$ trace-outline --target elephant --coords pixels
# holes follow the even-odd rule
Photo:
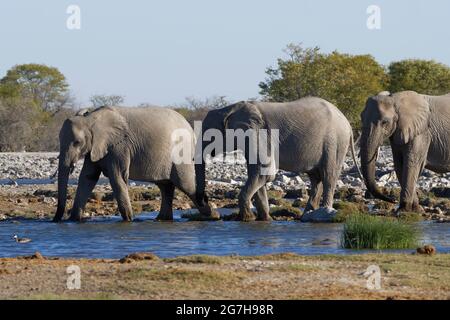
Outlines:
[[[246,133],[250,128],[257,132],[265,129],[269,136],[277,132],[278,142],[272,146],[272,139],[268,138],[268,149],[278,151],[269,153],[268,160],[263,163],[257,156],[256,161],[249,162],[250,153],[249,144],[240,147],[233,143],[234,147],[226,150],[230,151],[239,149],[243,151],[247,164],[248,178],[241,190],[238,197],[239,213],[239,220],[246,221],[251,221],[255,220],[268,221],[272,220],[269,211],[266,183],[274,180],[276,171],[262,173],[265,168],[270,167],[298,173],[307,173],[311,182],[311,192],[304,212],[318,209],[322,198],[322,205],[329,213],[332,209],[335,188],[350,144],[354,155],[352,128],[346,118],[337,107],[325,100],[317,97],[306,97],[295,101],[283,103],[273,102],[242,101],[222,108],[209,111],[203,121],[201,130],[202,138],[197,140],[196,165],[197,202],[205,206],[208,202],[208,198],[205,193],[205,161],[208,156],[216,156],[218,151],[211,147],[212,142],[206,137],[211,129],[221,133],[222,145],[228,144],[231,137],[227,137],[226,131],[230,129],[235,132],[240,129]],[[253,199],[256,208],[257,218],[251,210],[251,203]],[[258,138],[252,137],[254,144]]]
[[[395,199],[388,197],[380,191],[375,180],[375,168],[379,147],[385,139],[389,139],[393,155],[395,171],[401,187],[400,200],[398,211],[423,212],[416,190],[416,183],[424,168],[440,173],[450,172],[450,95],[438,96],[423,95],[413,91],[402,91],[396,93],[382,92],[368,99],[364,109],[361,114],[362,128],[360,143],[361,167],[363,176],[368,190],[374,197],[394,203]]]
[[[175,187],[184,192],[194,203],[203,215],[213,215],[218,213],[213,212],[209,206],[198,206],[196,200],[195,169],[192,157],[194,153],[195,139],[192,128],[186,120],[177,112],[168,108],[154,107],[138,107],[134,108],[116,107],[101,107],[89,112],[84,111],[66,120],[63,124],[59,134],[60,148],[58,171],[58,199],[57,210],[53,222],[59,222],[64,216],[66,204],[68,178],[78,160],[84,158],[84,162],[79,179],[73,206],[70,212],[70,221],[80,221],[82,212],[90,195],[98,180],[101,173],[108,177],[123,221],[131,221],[133,216],[127,185],[129,179],[156,183],[161,192],[161,207],[157,220],[173,220],[172,204]],[[191,141],[182,141],[183,145],[191,154],[189,161],[174,161],[171,153],[176,142],[172,135],[178,129],[183,130]]]

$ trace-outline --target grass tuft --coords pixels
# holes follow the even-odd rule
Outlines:
[[[347,218],[352,216],[357,215],[363,214],[363,212],[367,212],[367,208],[364,204],[345,201],[339,201],[341,202],[337,202],[332,206],[338,211],[333,221],[334,222],[340,223],[341,222],[345,222]]]
[[[417,247],[418,243],[418,230],[410,223],[399,220],[386,218],[364,214],[359,214],[348,217],[345,222],[340,245],[344,248],[355,249],[408,249]]]

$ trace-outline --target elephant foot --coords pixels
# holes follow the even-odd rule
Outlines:
[[[414,204],[413,207],[414,212],[420,213],[421,214],[425,213],[425,211],[421,205],[419,204]]]
[[[271,214],[264,214],[266,215],[258,216],[256,220],[259,221],[273,221],[273,218],[269,215]]]
[[[400,204],[399,208],[396,211],[397,216],[399,213],[406,212],[412,212],[421,214],[425,212],[425,211],[421,205],[419,204]]]
[[[304,211],[305,212],[313,211],[319,209],[318,205],[317,207],[312,206],[310,203],[308,203],[305,208]]]
[[[68,220],[74,222],[82,222],[82,219],[80,215],[71,215]]]
[[[171,212],[160,212],[156,218],[157,221],[172,221],[173,219],[173,213]]]
[[[208,205],[202,207],[198,207],[198,209],[201,215],[205,217],[213,219],[217,219],[217,220],[221,218],[220,213],[216,210]]]
[[[245,209],[240,211],[239,220],[245,222],[255,221],[256,219],[256,217],[251,210],[247,209]]]

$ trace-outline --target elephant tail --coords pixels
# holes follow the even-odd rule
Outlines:
[[[350,140],[350,144],[353,161],[356,168],[357,168],[358,174],[360,178],[363,182],[365,181],[362,174],[356,158],[355,146],[353,134],[353,132],[351,129]]]

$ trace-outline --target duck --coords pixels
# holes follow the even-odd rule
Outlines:
[[[31,239],[27,238],[19,238],[16,233],[13,237],[14,240],[18,243],[27,243],[31,242]]]

